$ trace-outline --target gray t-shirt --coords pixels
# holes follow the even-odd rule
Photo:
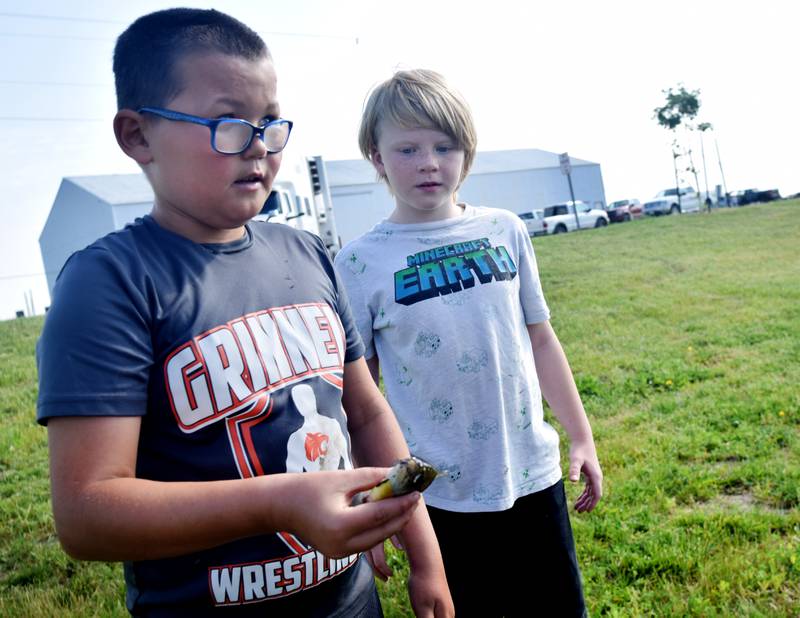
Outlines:
[[[542,293],[533,249],[523,222],[510,211],[465,205],[461,216],[441,221],[416,224],[379,223],[368,233],[343,247],[334,264],[346,287],[356,323],[365,345],[367,359],[377,353],[387,395],[412,452],[445,472],[426,492],[426,502],[435,507],[460,512],[497,511],[511,507],[516,498],[547,488],[561,478],[557,432],[544,421],[541,395],[526,325],[549,320],[549,311]]]
[[[341,404],[343,364],[361,357],[363,350],[346,299],[320,238],[284,225],[252,222],[239,242],[203,246],[163,229],[149,215],[73,254],[60,274],[37,350],[40,385],[37,419],[44,425],[53,416],[142,416],[137,458],[137,477],[161,481],[207,481],[351,467],[346,416]],[[371,570],[362,557],[328,559],[295,535],[283,532],[247,538],[175,558],[132,562],[125,565],[129,609],[136,615],[243,615],[350,616],[358,613],[374,592]]]

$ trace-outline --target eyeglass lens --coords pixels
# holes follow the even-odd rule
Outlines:
[[[251,126],[235,121],[222,121],[217,125],[215,135],[215,147],[219,152],[234,154],[244,151],[249,144],[254,132]],[[268,152],[278,152],[284,148],[288,140],[289,124],[285,122],[280,122],[269,126],[264,130],[263,139]]]

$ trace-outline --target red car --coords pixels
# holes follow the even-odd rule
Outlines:
[[[606,209],[609,217],[610,222],[622,222],[643,217],[643,207],[638,199],[626,199],[613,202],[608,205]]]

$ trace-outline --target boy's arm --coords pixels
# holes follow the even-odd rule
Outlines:
[[[341,557],[367,549],[405,527],[418,503],[418,494],[365,505],[370,509],[350,508],[351,495],[378,482],[388,470],[379,468],[298,474],[277,474],[245,479],[204,482],[159,482],[134,477],[141,417],[55,417],[48,422],[53,512],[59,538],[66,551],[75,558],[106,561],[155,559],[185,554],[241,538],[279,531],[293,532],[330,557]]]
[[[380,386],[380,367],[379,360],[377,354],[374,355],[365,361],[369,370],[371,376],[376,386]]]
[[[567,360],[562,347],[549,321],[527,325],[531,342],[536,369],[542,393],[554,414],[569,436],[570,442],[569,456],[570,460],[569,475],[570,482],[578,482],[581,471],[586,479],[585,489],[576,501],[575,507],[578,512],[591,511],[602,497],[602,472],[598,459],[590,425],[584,409]]]
[[[387,466],[401,458],[409,457],[409,452],[393,412],[378,388],[375,379],[378,369],[377,356],[371,366],[362,358],[345,365],[343,404],[348,416],[348,426],[352,441],[354,459],[360,464]],[[438,544],[426,508],[418,508],[399,535],[408,557],[410,567],[409,586],[409,596],[416,616],[452,616],[454,612]]]

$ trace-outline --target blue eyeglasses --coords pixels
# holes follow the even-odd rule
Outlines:
[[[239,154],[248,149],[256,135],[264,142],[268,153],[273,154],[282,151],[286,145],[293,125],[292,121],[281,119],[272,120],[260,127],[241,119],[233,118],[210,119],[191,115],[167,109],[151,107],[143,107],[138,109],[138,113],[149,113],[169,120],[193,123],[209,127],[211,135],[211,146],[214,151],[223,154]]]

